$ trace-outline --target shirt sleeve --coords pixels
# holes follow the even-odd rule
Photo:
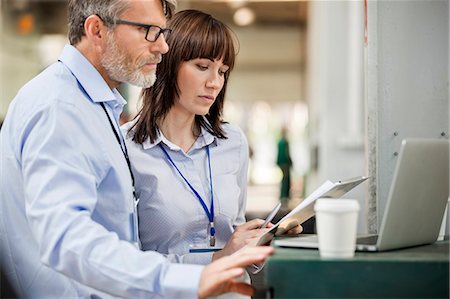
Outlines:
[[[239,205],[239,212],[235,224],[236,226],[242,224],[246,222],[245,216],[247,200],[247,191],[248,177],[249,155],[249,146],[248,141],[243,131],[239,129],[240,135],[240,148],[239,152],[240,164],[239,162],[240,167],[237,176],[237,180],[239,187],[241,191],[238,199]]]
[[[174,263],[192,264],[205,265],[206,265],[212,262],[212,258],[213,252],[204,252],[200,253],[197,252],[193,253],[189,253],[181,255],[169,254],[166,255],[166,258],[170,261]]]
[[[241,194],[239,198],[239,212],[238,216],[236,220],[236,225],[238,225],[246,222],[245,215],[246,204],[247,196],[248,171],[249,159],[249,146],[248,141],[244,133],[240,130],[241,141],[240,152],[240,168],[238,174],[238,179],[237,181],[241,190]],[[257,274],[264,268],[265,262],[258,264],[253,264],[245,268],[253,274]]]
[[[197,289],[203,267],[196,265],[173,265],[163,256],[155,252],[142,252],[129,242],[121,239],[114,230],[107,229],[106,225],[92,219],[92,214],[98,203],[98,177],[106,177],[108,168],[105,153],[98,149],[99,140],[92,140],[88,130],[96,130],[81,122],[78,115],[84,113],[70,104],[62,102],[48,107],[42,107],[29,118],[24,120],[18,144],[22,165],[26,204],[26,215],[38,246],[41,261],[50,267],[81,283],[116,296],[131,298],[143,298],[164,296],[170,298],[197,298]],[[97,147],[98,156],[92,157],[88,147]]]

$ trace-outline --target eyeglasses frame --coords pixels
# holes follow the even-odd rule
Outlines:
[[[113,25],[129,25],[143,28],[146,30],[145,39],[146,40],[150,42],[154,42],[159,38],[162,33],[164,37],[166,40],[167,38],[172,31],[172,29],[166,28],[160,28],[162,27],[156,25],[146,24],[135,22],[118,19],[111,22],[107,22]],[[154,40],[150,40],[148,37],[149,32],[152,27],[155,27],[159,29],[158,33],[155,36]],[[105,22],[104,18],[103,20],[97,13],[97,15],[101,20]]]

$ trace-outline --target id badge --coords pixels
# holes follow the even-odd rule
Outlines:
[[[139,199],[137,199],[133,198],[133,211],[130,215],[130,219],[132,230],[131,235],[133,239],[133,244],[139,249],[141,249],[142,248],[139,236],[138,225],[138,215],[137,206],[139,202]]]
[[[190,253],[199,253],[214,252],[218,251],[224,248],[218,247],[202,246],[194,245],[190,245],[189,250]]]
[[[189,252],[192,253],[197,253],[214,252],[220,250],[224,248],[214,246],[210,246],[209,243],[210,242],[205,241],[207,240],[195,239],[193,243],[189,245]]]

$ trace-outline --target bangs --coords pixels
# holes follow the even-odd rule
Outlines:
[[[186,61],[197,58],[206,58],[214,60],[223,59],[223,63],[232,69],[234,65],[236,53],[233,38],[223,26],[211,26],[208,28],[204,28],[204,33],[198,33],[198,37],[190,39],[191,43],[187,47],[188,53]],[[202,30],[197,30],[197,32]]]
[[[188,20],[184,19],[182,24],[177,22],[178,20],[176,15],[172,25],[173,33],[169,37],[169,43],[174,55],[180,58],[184,61],[200,58],[205,58],[213,60],[223,59],[223,64],[228,66],[232,70],[235,62],[237,39],[231,33],[232,31],[224,24],[213,19],[210,15],[205,14],[200,18],[195,18]]]

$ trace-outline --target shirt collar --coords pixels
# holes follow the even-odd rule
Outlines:
[[[192,148],[193,149],[206,147],[208,145],[217,145],[217,138],[202,127],[200,135],[195,142]],[[158,130],[158,135],[154,143],[151,143],[149,138],[148,138],[144,141],[142,145],[144,150],[149,149],[157,145],[162,142],[167,145],[170,149],[176,151],[181,150],[179,146],[176,145],[166,138],[160,130]]]
[[[217,144],[217,140],[218,138],[213,135],[205,129],[202,126],[200,137],[203,137],[197,139],[193,147],[196,148],[201,148],[214,143],[215,146]]]
[[[59,59],[71,71],[93,102],[112,102],[108,103],[113,108],[121,108],[127,103],[116,89],[111,90],[96,68],[90,63],[84,55],[80,53],[78,49],[71,45],[65,45],[65,46]]]

